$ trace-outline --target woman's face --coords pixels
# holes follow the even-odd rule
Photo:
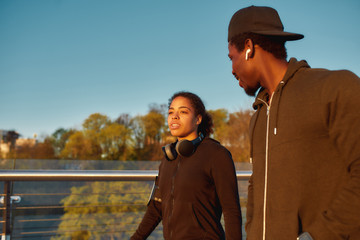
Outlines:
[[[179,96],[172,101],[168,111],[168,123],[169,129],[172,135],[178,138],[178,140],[186,139],[188,140],[192,140],[198,137],[197,130],[200,123],[202,119],[201,115],[195,116],[195,110],[191,104],[190,100],[186,98]]]

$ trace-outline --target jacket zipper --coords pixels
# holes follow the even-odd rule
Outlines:
[[[263,212],[263,238],[261,239],[265,240],[266,232],[266,217],[267,197],[267,187],[268,169],[269,145],[269,135],[270,123],[269,125],[270,117],[270,113],[271,103],[273,98],[273,94],[272,94],[269,101],[269,104],[261,99],[260,100],[266,105],[267,111],[266,115],[267,115],[266,135],[266,145],[265,160],[265,164],[264,189],[264,193]]]
[[[175,178],[177,174],[178,170],[180,166],[180,158],[179,161],[178,161],[176,170],[173,175],[172,177],[172,181],[171,196],[171,205],[172,203],[171,209],[171,213],[169,217],[169,223],[171,222],[172,214],[173,216],[174,202],[174,198]],[[170,239],[172,239],[173,231],[171,228],[170,233]]]

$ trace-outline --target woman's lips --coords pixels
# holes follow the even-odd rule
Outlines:
[[[176,123],[171,123],[170,125],[170,129],[175,130],[173,129],[178,129],[180,126],[180,124]]]

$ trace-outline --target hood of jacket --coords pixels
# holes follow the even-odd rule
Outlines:
[[[296,72],[303,68],[311,68],[305,60],[299,61],[298,62],[296,58],[292,58],[289,60],[289,64],[286,72],[283,78],[280,82],[275,92],[280,92],[283,90],[282,89],[293,76]],[[268,93],[265,88],[262,87],[257,95],[253,104],[254,111],[255,110],[256,110],[262,105],[269,100],[270,97]]]

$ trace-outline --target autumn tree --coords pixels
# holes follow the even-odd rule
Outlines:
[[[82,130],[74,132],[73,130],[70,136],[65,133],[71,133],[60,129],[56,133],[54,137],[57,149],[62,149],[62,144],[66,144],[61,153],[61,157],[75,159],[91,159],[126,160],[160,160],[163,155],[161,148],[168,143],[177,140],[170,133],[166,123],[167,113],[167,109],[166,105],[161,105],[153,104],[149,106],[149,112],[144,115],[140,115],[132,117],[128,114],[122,114],[112,122],[107,116],[98,113],[92,114],[84,121]],[[225,109],[209,110],[209,112],[213,119],[214,125],[214,132],[211,136],[220,142],[232,152],[235,161],[248,161],[249,153],[249,140],[248,127],[252,111],[248,110],[230,113]]]
[[[11,150],[10,154],[9,154],[11,158],[18,159],[33,159],[34,155],[34,144],[28,143],[23,143],[21,147],[17,147],[16,149]]]
[[[134,143],[134,151],[132,159],[137,160],[159,160],[162,156],[162,152],[161,148],[164,143],[164,134],[166,130],[165,117],[166,111],[164,110],[166,106],[162,105],[153,104],[149,106],[149,112],[144,116],[139,115],[135,117],[131,120],[131,127],[133,135]]]
[[[33,157],[31,158],[36,159],[55,159],[55,154],[51,139],[48,137],[41,142],[39,142],[34,146]]]
[[[131,153],[131,148],[132,140],[131,136],[132,132],[130,128],[129,128],[124,125],[116,123],[112,123],[101,129],[99,136],[99,141],[102,151],[102,159],[115,160],[127,160]]]
[[[212,137],[217,140],[221,142],[224,146],[228,148],[232,154],[234,161],[243,162],[249,162],[249,157],[250,143],[248,130],[249,128],[249,123],[253,112],[249,110],[235,112],[233,113],[228,113],[226,109],[219,109],[215,110],[210,110],[209,112],[213,118],[214,126],[214,132]]]
[[[54,149],[55,156],[58,157],[59,157],[62,150],[64,149],[67,142],[69,138],[76,130],[72,129],[69,129],[59,128],[52,134],[50,138]]]
[[[98,146],[93,143],[91,139],[87,138],[82,131],[75,131],[70,137],[60,155],[63,158],[70,159],[89,160],[94,159],[92,160],[100,159],[100,154],[101,152]]]
[[[215,110],[210,110],[208,111],[211,116],[213,120],[214,128],[213,127],[214,131],[212,137],[220,142],[224,145],[227,145],[226,138],[227,135],[229,130],[228,123],[228,111],[225,109],[219,109]]]
[[[161,151],[162,143],[162,135],[164,130],[165,120],[164,116],[160,113],[155,111],[150,111],[150,112],[141,118],[141,119],[143,123],[145,136],[144,149],[148,153],[148,157],[146,157],[150,160],[159,160],[162,156],[162,149]]]
[[[250,157],[250,146],[249,127],[249,123],[253,112],[249,110],[240,111],[229,114],[228,128],[231,130],[227,132],[227,136],[226,138],[229,143],[231,143],[229,147],[228,147],[232,154],[235,161],[244,162],[248,162]]]
[[[82,125],[83,127],[84,136],[90,141],[94,148],[100,149],[100,143],[99,139],[100,135],[100,132],[111,123],[111,121],[108,116],[100,114],[101,113],[95,113],[90,115],[87,119],[85,119]]]
[[[134,151],[132,157],[133,160],[150,160],[151,158],[153,147],[155,148],[156,147],[151,145],[146,134],[145,120],[144,116],[140,116],[133,117],[131,128],[132,128],[134,143]]]
[[[106,128],[111,124],[111,121],[108,116],[98,113],[94,113],[89,116],[83,123],[83,129],[84,135],[90,142],[93,148],[97,150],[98,159],[102,159],[102,153],[100,137],[102,131]]]
[[[159,143],[161,140],[161,136],[165,120],[162,114],[157,112],[151,111],[149,113],[142,117],[143,124],[145,132],[145,138],[146,144],[150,144]]]
[[[128,126],[120,123],[120,117],[117,122],[112,122],[108,116],[97,113],[90,115],[83,123],[83,129],[75,132],[69,137],[61,154],[61,158],[80,159],[95,159],[118,160],[128,160],[128,157],[131,157],[133,139],[132,141],[132,130],[129,125],[131,120],[126,119],[126,123]]]
[[[135,116],[131,121],[131,126],[130,126],[132,130],[134,142],[134,147],[136,150],[141,149],[144,147],[145,139],[145,128],[142,116],[138,115],[140,116]]]
[[[96,133],[98,133],[105,127],[109,124],[111,123],[111,121],[108,116],[100,114],[101,113],[93,113],[95,114],[91,114],[82,124],[84,131],[93,131]]]
[[[120,124],[120,125],[124,125],[125,127],[130,128],[132,123],[132,118],[129,114],[125,113],[121,114],[114,122]]]

